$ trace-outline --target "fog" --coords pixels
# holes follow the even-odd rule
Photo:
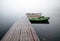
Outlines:
[[[4,23],[4,26],[6,22],[6,24],[11,23],[16,20],[20,18],[26,14],[27,13],[32,13],[32,12],[36,13],[34,12],[39,13],[45,13],[42,15],[47,15],[45,14],[50,15],[55,12],[56,9],[56,11],[60,16],[59,12],[60,14],[59,10],[60,12],[60,4],[59,6],[60,0],[0,0],[0,24],[3,25]],[[52,13],[52,11],[53,11],[53,12]]]
[[[11,17],[16,17],[16,18],[21,16],[22,15],[23,15],[28,12],[36,12],[43,13],[47,12],[47,11],[52,9],[59,8],[60,7],[59,2],[60,4],[60,0],[0,0],[0,11],[1,13],[0,14],[2,14],[2,16],[8,16],[8,18]]]
[[[60,15],[59,12],[60,14],[59,10],[60,12],[60,4],[59,6],[60,0],[0,0],[0,25],[4,25],[3,24],[5,25],[9,23],[11,23],[25,15],[27,13],[32,13],[32,12],[36,13],[34,12],[39,13],[45,13],[42,15],[47,15],[45,14],[50,15],[55,12],[55,9],[57,13],[56,16],[57,14]],[[53,12],[52,13],[52,11],[53,11]]]

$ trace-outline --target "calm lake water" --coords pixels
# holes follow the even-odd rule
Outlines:
[[[32,25],[36,32],[38,36],[41,41],[60,41],[60,11],[59,13],[60,10],[56,11],[55,10],[51,12],[54,12],[47,16],[49,16],[50,17],[49,22],[49,24],[36,24],[38,23],[32,24]]]

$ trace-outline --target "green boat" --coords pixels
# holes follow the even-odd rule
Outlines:
[[[38,22],[36,21],[44,22],[49,20],[49,17],[41,17],[39,18],[29,18],[29,21],[35,21]]]
[[[49,20],[49,17],[41,16],[41,13],[27,13],[27,16],[30,22],[45,22]]]

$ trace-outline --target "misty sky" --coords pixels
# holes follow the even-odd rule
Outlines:
[[[46,13],[50,14],[48,13],[50,9],[50,11],[57,8],[58,11],[60,11],[59,7],[60,9],[60,3],[59,5],[60,1],[60,0],[0,0],[0,21],[4,21],[3,22],[7,20],[7,21],[10,20],[17,19],[23,16],[24,16],[25,13],[29,13],[30,12],[31,13],[32,12],[36,13],[34,12],[41,13],[48,14]]]
[[[10,15],[8,16],[13,15],[17,15],[18,16],[28,12],[44,12],[42,13],[46,12],[46,10],[59,7],[60,5],[59,6],[60,0],[0,0],[0,7],[1,13],[3,13],[5,15]]]

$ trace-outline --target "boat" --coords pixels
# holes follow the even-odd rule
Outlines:
[[[27,13],[27,16],[30,22],[43,22],[41,23],[48,21],[50,17],[41,16],[41,13]]]

